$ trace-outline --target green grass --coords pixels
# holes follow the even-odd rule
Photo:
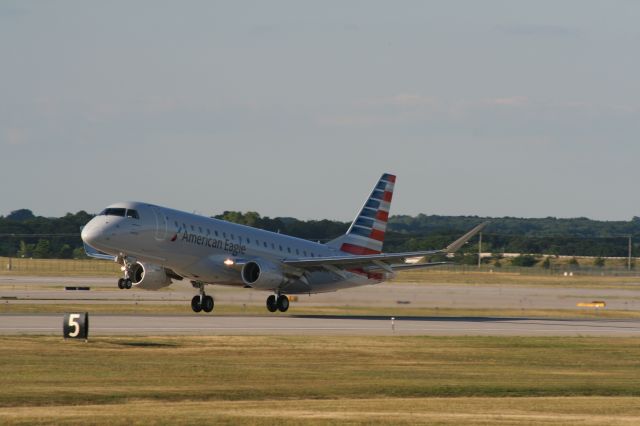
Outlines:
[[[167,419],[154,417],[168,408],[193,403],[194,419],[207,415],[231,423],[243,419],[258,424],[277,422],[278,407],[292,416],[306,412],[312,422],[339,421],[345,412],[361,414],[353,418],[385,423],[392,416],[402,422],[410,422],[406,414],[412,410],[432,412],[421,406],[437,405],[436,398],[455,398],[462,414],[484,407],[490,411],[504,404],[503,398],[513,398],[509,410],[519,407],[518,397],[541,403],[547,397],[563,413],[579,412],[570,401],[580,401],[586,407],[600,406],[597,415],[640,415],[640,338],[404,337],[336,337],[220,336],[214,337],[108,337],[92,339],[86,343],[51,337],[0,337],[0,424],[10,421],[39,422],[41,412],[48,419],[72,421],[77,410],[69,408],[79,405],[88,406],[77,422],[89,421],[91,413],[105,412],[101,422],[125,422],[137,410],[144,414],[138,422]],[[620,405],[618,398],[632,404],[616,412],[607,412],[606,406]],[[264,407],[269,414],[265,418],[255,407]],[[536,406],[536,402],[527,402],[527,411]],[[477,408],[461,408],[483,401]],[[583,402],[594,397],[592,404]]]

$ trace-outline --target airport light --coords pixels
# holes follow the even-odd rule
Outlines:
[[[630,233],[628,236],[628,270],[631,271],[632,263],[632,236]]]
[[[481,263],[482,245],[482,232],[480,232],[479,235],[478,254],[478,268],[481,268]]]

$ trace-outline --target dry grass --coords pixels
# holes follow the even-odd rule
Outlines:
[[[114,276],[120,273],[120,266],[112,261],[89,259],[77,260],[79,259],[38,259],[10,258],[0,257],[0,275],[7,275],[56,276]]]
[[[640,319],[640,311],[584,308],[584,309],[489,309],[454,308],[369,307],[333,306],[312,306],[298,305],[294,303],[286,314],[277,312],[271,315],[285,316],[302,315],[376,316],[400,317],[493,317],[510,318],[525,317],[529,318],[614,319]],[[186,299],[183,303],[127,302],[114,303],[110,302],[92,303],[7,303],[0,303],[0,314],[30,314],[58,313],[90,311],[95,314],[181,315],[197,315],[191,309],[189,303]],[[219,304],[211,315],[219,316],[232,315],[264,315],[268,311],[261,305]]]
[[[522,396],[534,394],[556,396],[597,395],[640,396],[640,338],[404,337],[212,336],[208,337],[114,337],[93,338],[89,343],[67,341],[54,337],[7,337],[0,339],[0,375],[7,386],[0,389],[0,405],[34,404],[42,395],[50,394],[45,403],[57,400],[90,403],[107,398],[112,402],[142,395],[135,389],[146,389],[146,397],[166,400],[199,399],[246,399],[301,398],[409,396]]]
[[[640,398],[626,397],[586,397],[498,398],[398,398],[306,400],[195,401],[163,402],[142,399],[123,403],[103,405],[26,407],[0,408],[0,419],[6,424],[107,424],[219,424],[226,425],[247,424],[251,425],[296,424],[304,423],[313,425],[334,424],[414,424],[423,423],[449,425],[468,424],[472,425],[509,424],[597,425],[620,424],[634,425],[640,423]]]
[[[426,284],[432,283],[474,285],[503,285],[550,286],[587,288],[603,288],[640,290],[640,277],[612,276],[575,275],[571,277],[565,277],[561,275],[540,275],[509,272],[467,271],[463,272],[457,271],[445,271],[434,268],[421,270],[400,272],[394,281],[399,282],[419,283]]]
[[[144,424],[153,423],[292,424],[302,421],[314,424],[370,423],[405,424],[431,422],[446,424],[508,424],[546,422],[557,424],[637,423],[640,417],[640,338],[414,337],[326,337],[220,336],[216,337],[108,337],[92,339],[88,344],[51,337],[9,337],[0,339],[0,423],[76,423]]]

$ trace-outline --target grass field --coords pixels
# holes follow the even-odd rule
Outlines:
[[[428,422],[447,424],[530,424],[534,422],[557,424],[640,423],[640,338],[393,337],[295,337],[223,336],[219,337],[108,337],[92,339],[88,344],[51,337],[4,337],[0,339],[0,424],[63,423],[147,424],[151,423],[294,424],[303,421],[314,424],[405,424]]]
[[[440,270],[435,268],[424,270],[400,272],[394,281],[414,283],[436,283],[470,285],[503,285],[552,286],[572,287],[581,288],[597,288],[640,289],[640,277],[629,276],[595,275],[583,275],[577,274],[568,278],[562,275],[540,274],[541,275],[512,272],[464,271],[466,272]]]

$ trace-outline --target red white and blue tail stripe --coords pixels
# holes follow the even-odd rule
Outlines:
[[[333,245],[338,247],[341,251],[356,255],[378,254],[381,253],[387,225],[394,187],[396,179],[395,175],[384,173],[378,182],[356,218],[353,222],[345,235],[336,240],[332,241]]]

